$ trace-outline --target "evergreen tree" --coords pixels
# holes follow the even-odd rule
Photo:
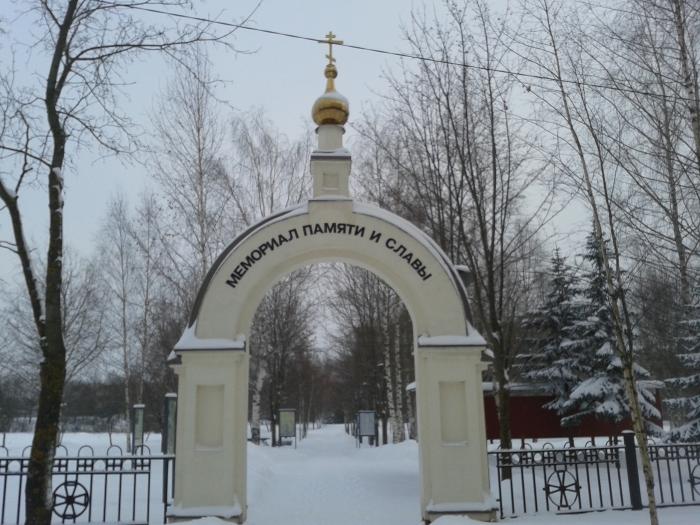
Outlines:
[[[666,383],[677,390],[678,395],[666,401],[666,405],[683,413],[683,424],[671,432],[671,439],[679,441],[700,441],[700,286],[698,286],[693,294],[691,304],[682,306],[682,318],[679,324],[677,343],[677,356],[682,365],[687,369],[689,375],[667,379]]]
[[[581,308],[581,302],[576,299],[576,277],[573,271],[557,248],[552,256],[548,289],[544,303],[540,308],[528,313],[524,321],[525,328],[532,334],[530,341],[532,351],[524,358],[522,378],[538,383],[546,384],[555,398],[544,406],[562,415],[565,404],[577,380],[577,376],[572,368],[576,361],[570,352],[561,345],[565,340],[565,328],[571,325],[576,317],[576,310]]]
[[[581,292],[585,306],[579,310],[581,315],[563,329],[566,337],[561,346],[572,358],[570,369],[578,379],[568,399],[562,404],[561,411],[567,414],[562,420],[564,426],[577,424],[587,414],[617,422],[630,415],[625,393],[622,362],[614,350],[615,343],[610,302],[607,291],[604,262],[592,233],[587,239],[583,260],[588,269],[583,275]],[[658,434],[661,429],[649,423],[649,419],[661,417],[656,407],[654,392],[642,384],[638,384],[641,406],[649,430]],[[648,378],[649,373],[643,368],[635,364],[635,374],[638,379]]]

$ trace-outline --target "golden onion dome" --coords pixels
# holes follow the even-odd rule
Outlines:
[[[334,81],[338,74],[335,66],[332,62],[326,65],[324,73],[327,80],[325,93],[318,98],[315,102],[312,109],[312,118],[317,125],[343,125],[347,122],[349,114],[349,104],[347,99],[335,90]]]

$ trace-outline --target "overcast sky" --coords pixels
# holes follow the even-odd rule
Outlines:
[[[326,47],[316,43],[241,30],[235,35],[235,46],[246,53],[215,51],[211,54],[214,74],[228,82],[219,89],[218,95],[241,112],[254,107],[263,107],[268,117],[281,131],[294,138],[310,125],[310,109],[316,97],[322,93],[325,85],[323,75]],[[263,0],[249,24],[257,27],[321,38],[330,30],[347,43],[389,50],[407,50],[401,38],[401,24],[409,19],[411,6],[424,4],[409,0]],[[65,239],[70,247],[89,255],[107,200],[117,191],[134,197],[148,185],[148,173],[139,165],[122,166],[115,158],[100,159],[85,150],[73,168],[66,171]],[[337,87],[351,102],[351,119],[376,98],[384,85],[381,77],[384,69],[399,66],[398,58],[339,47],[334,51],[339,71]],[[125,78],[132,83],[127,90],[130,97],[123,108],[144,126],[148,123],[147,115],[168,75],[168,69],[161,59],[150,59],[132,64]],[[5,42],[0,48],[0,65],[10,57],[9,39],[30,45],[36,35],[29,16],[14,18],[26,1],[0,0],[0,12],[10,33],[0,37]],[[46,191],[42,188],[35,193],[22,195],[22,204],[32,242],[44,246],[47,221]],[[234,22],[253,11],[258,1],[195,0],[196,14]],[[21,46],[14,46],[25,78],[42,78],[45,64],[37,53],[28,58]],[[17,269],[16,256],[0,252],[0,277],[10,277]],[[0,239],[11,239],[7,214],[0,216]],[[491,4],[495,10],[504,4],[504,0],[492,0]]]

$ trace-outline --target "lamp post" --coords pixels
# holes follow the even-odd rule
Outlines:
[[[136,454],[138,449],[143,447],[144,441],[144,417],[145,405],[141,404],[135,404],[132,408],[132,418],[131,441],[131,448],[132,454]]]

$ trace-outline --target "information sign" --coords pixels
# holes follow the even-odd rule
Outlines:
[[[294,438],[296,447],[296,413],[295,409],[280,409],[279,414],[279,434],[280,440],[283,438]]]

